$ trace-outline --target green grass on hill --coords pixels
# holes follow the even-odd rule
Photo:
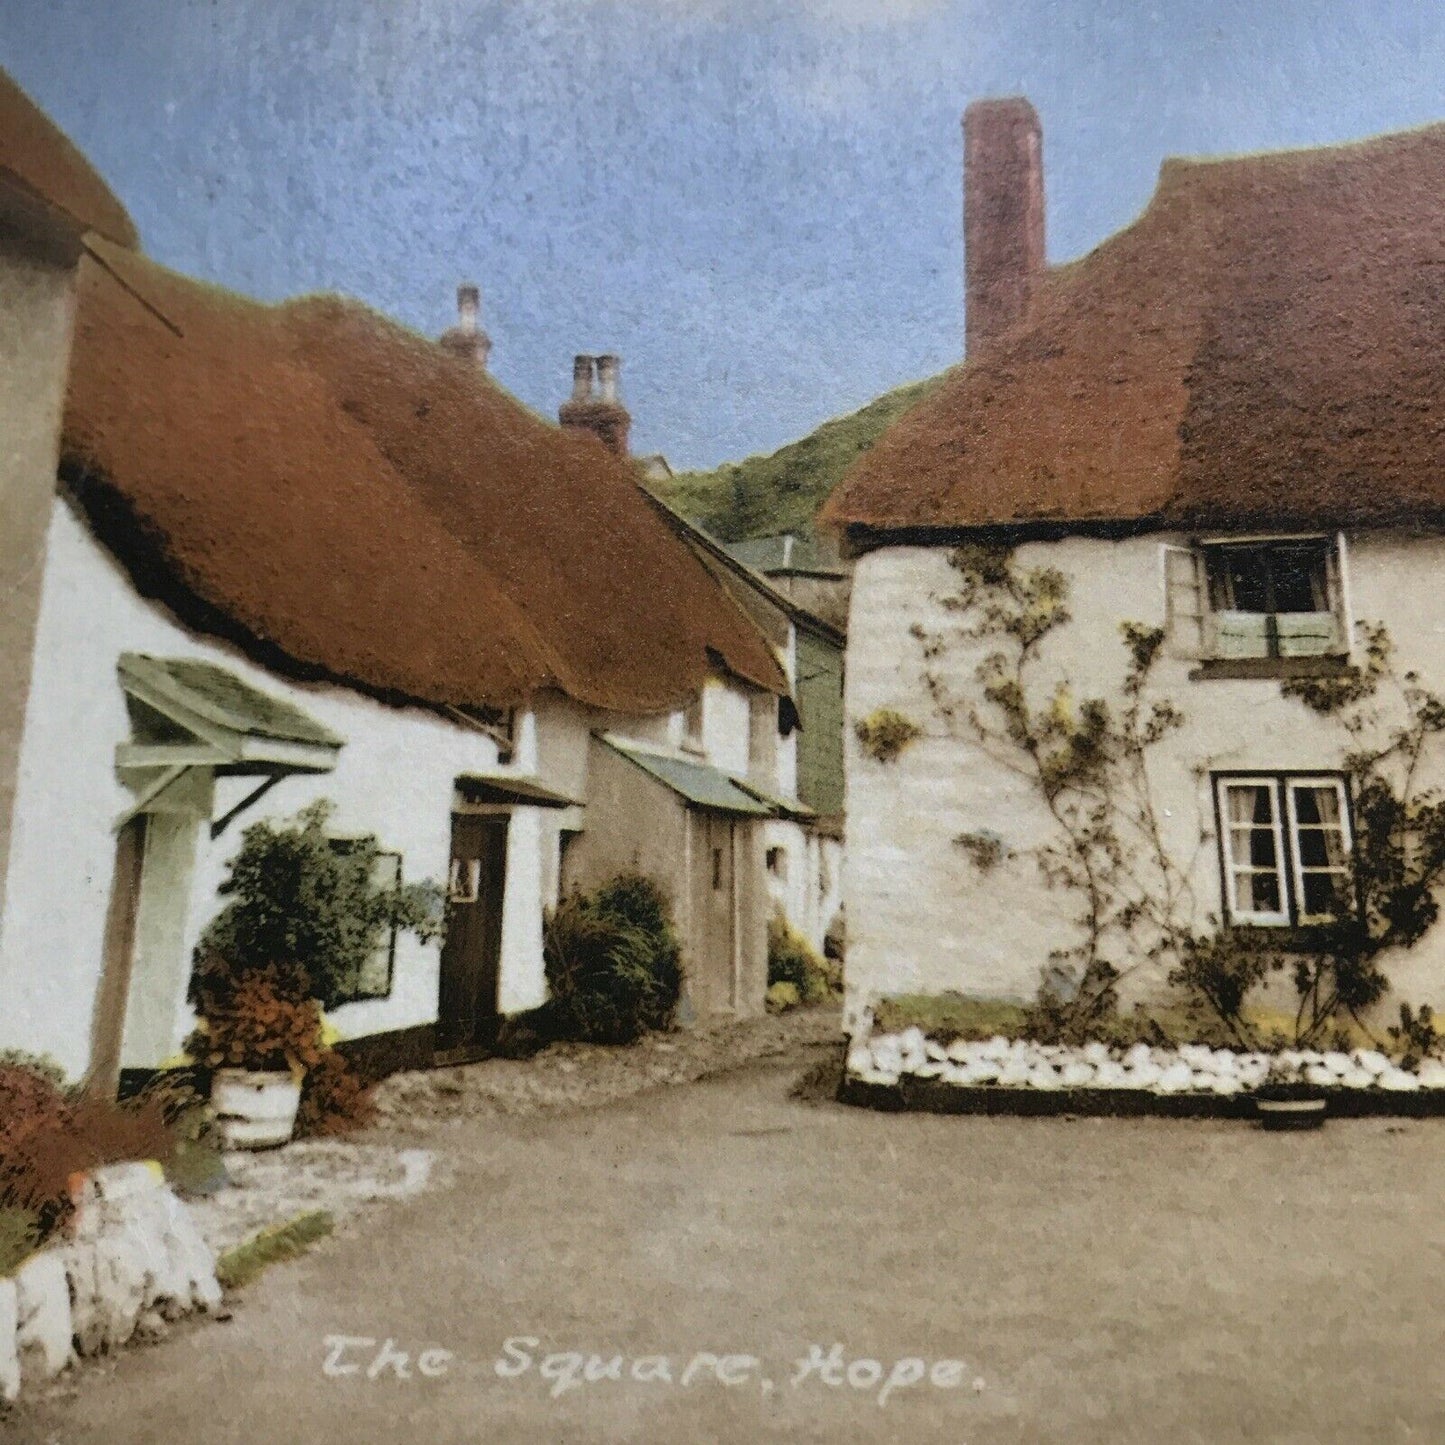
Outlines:
[[[809,435],[766,456],[756,456],[706,472],[686,472],[653,486],[659,497],[725,543],[787,532],[811,537],[816,512],[852,462],[872,444],[902,414],[934,390],[943,379],[939,376],[895,388],[853,414],[827,421]]]

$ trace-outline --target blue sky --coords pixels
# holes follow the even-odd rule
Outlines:
[[[1043,117],[1050,258],[1076,256],[1128,221],[1147,202],[1162,157],[1329,142],[1445,118],[1445,6],[1417,0],[772,0],[2,0],[0,61],[84,148],[133,212],[149,253],[164,263],[268,299],[321,288],[347,291],[433,334],[450,322],[457,280],[480,281],[497,377],[526,402],[551,415],[568,388],[573,352],[619,350],[638,451],[664,451],[676,465],[706,465],[775,447],[904,380],[942,370],[962,349],[960,110],[979,94],[1028,93]]]

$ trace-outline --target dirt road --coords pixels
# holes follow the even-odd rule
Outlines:
[[[472,1445],[476,1442],[993,1441],[1419,1441],[1445,1438],[1440,1382],[1442,1256],[1439,1200],[1445,1185],[1445,1124],[1335,1121],[1318,1135],[1270,1136],[1238,1124],[879,1116],[788,1097],[796,1071],[773,1064],[576,1113],[455,1118],[426,1139],[449,1160],[448,1183],[269,1273],[244,1294],[231,1323],[196,1327],[7,1422],[16,1440],[74,1445],[160,1441]]]

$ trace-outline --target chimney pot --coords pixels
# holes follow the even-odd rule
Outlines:
[[[597,371],[601,398],[605,403],[619,403],[620,357],[612,354],[597,356]]]
[[[482,370],[486,370],[492,342],[480,325],[480,288],[474,283],[461,283],[457,289],[458,323],[441,335],[439,345],[453,354],[473,362]]]
[[[474,332],[478,329],[480,305],[480,288],[474,284],[464,283],[457,288],[457,304],[460,329],[469,332]]]
[[[595,362],[593,356],[580,354],[574,357],[574,367],[572,401],[583,402],[590,400],[593,394],[593,378]]]
[[[1036,284],[1045,269],[1045,219],[1041,126],[1035,109],[1025,97],[976,101],[968,107],[963,116],[966,350],[969,356],[1024,318]]]

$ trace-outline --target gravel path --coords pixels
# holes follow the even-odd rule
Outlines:
[[[548,1114],[599,1107],[657,1087],[691,1083],[749,1063],[797,1059],[801,1067],[824,1056],[827,1046],[842,1046],[841,1016],[836,1007],[820,1006],[773,1016],[699,1024],[685,1030],[647,1036],[636,1045],[624,1048],[568,1043],[554,1044],[527,1060],[494,1059],[463,1067],[398,1074],[383,1083],[377,1097],[381,1124],[422,1133],[445,1119],[486,1115]]]
[[[690,1083],[749,1063],[797,1061],[800,1070],[826,1057],[841,1040],[838,1010],[812,1007],[777,1016],[719,1022],[649,1037],[627,1048],[556,1043],[527,1060],[492,1059],[471,1065],[393,1075],[378,1091],[378,1118],[372,1126],[349,1137],[298,1141],[276,1150],[230,1153],[225,1157],[230,1184],[190,1204],[201,1231],[218,1256],[266,1228],[311,1211],[327,1210],[342,1235],[372,1206],[399,1201],[448,1184],[454,1173],[448,1151],[417,1146],[444,1122],[459,1118],[561,1113],[596,1108],[652,1089]]]

